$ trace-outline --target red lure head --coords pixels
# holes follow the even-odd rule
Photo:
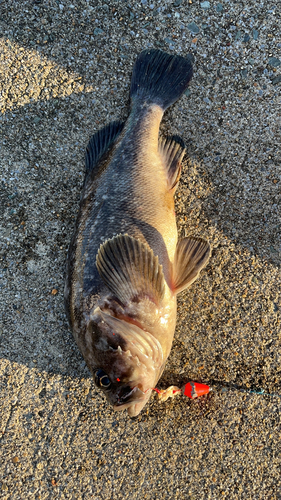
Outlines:
[[[183,394],[191,399],[194,399],[201,396],[205,394],[209,394],[210,388],[208,385],[202,384],[195,382],[188,382],[182,389]]]

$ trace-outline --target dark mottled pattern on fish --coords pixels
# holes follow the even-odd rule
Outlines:
[[[126,408],[131,416],[137,415],[149,398],[152,389],[162,372],[171,348],[176,322],[176,294],[194,281],[209,258],[209,245],[202,240],[190,237],[182,240],[177,247],[177,233],[173,197],[179,180],[184,147],[182,140],[176,137],[159,141],[159,127],[165,109],[182,95],[192,75],[191,61],[178,56],[171,56],[156,49],[140,53],[134,68],[131,89],[131,112],[125,124],[114,122],[96,133],[89,142],[86,157],[86,173],[75,231],[69,250],[65,296],[66,308],[70,325],[78,345],[98,385],[103,389],[116,410]]]

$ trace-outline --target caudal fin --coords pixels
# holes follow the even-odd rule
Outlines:
[[[171,106],[174,102],[178,100],[187,88],[193,73],[191,59],[180,56],[168,54],[160,50],[152,49],[148,49],[140,53],[134,66],[131,84],[131,98],[133,102],[136,98],[145,100],[151,103],[158,104],[164,110]]]

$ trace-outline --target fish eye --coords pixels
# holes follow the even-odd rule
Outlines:
[[[95,382],[96,386],[100,388],[109,389],[111,385],[111,382],[107,374],[101,369],[100,369],[95,372]]]

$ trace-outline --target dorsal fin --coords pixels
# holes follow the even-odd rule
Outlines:
[[[181,169],[181,164],[183,157],[185,153],[185,148],[183,140],[178,136],[174,136],[165,138],[161,137],[159,139],[159,152],[162,157],[165,164],[166,164],[168,183],[168,189],[172,190],[176,188],[180,177]]]
[[[97,269],[104,282],[109,289],[124,305],[131,301],[137,301],[142,297],[147,297],[158,305],[161,301],[164,295],[165,289],[165,282],[162,267],[158,261],[158,256],[155,256],[151,248],[138,240],[126,234],[120,235],[108,240],[100,246],[96,260]]]
[[[103,128],[97,131],[91,138],[88,144],[86,151],[85,162],[86,170],[86,174],[90,172],[116,139],[122,130],[124,126],[124,122],[116,121],[110,123]]]
[[[207,265],[211,251],[209,243],[202,238],[189,236],[178,241],[176,249],[173,267],[173,287],[175,294],[180,292],[192,284],[197,278],[201,270]]]

